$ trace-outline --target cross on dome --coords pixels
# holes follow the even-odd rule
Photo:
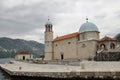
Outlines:
[[[86,16],[86,22],[88,22],[88,18]]]

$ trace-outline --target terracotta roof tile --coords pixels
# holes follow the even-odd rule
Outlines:
[[[69,34],[63,36],[57,37],[52,41],[54,42],[66,39],[70,38],[75,37],[78,35],[78,32],[73,33]]]
[[[107,41],[115,41],[116,39],[106,36],[99,40],[100,42]]]
[[[20,51],[22,52],[18,53],[18,55],[26,54],[30,54],[29,53],[28,51]]]

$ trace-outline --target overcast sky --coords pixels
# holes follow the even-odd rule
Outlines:
[[[74,32],[77,32],[82,24],[85,22],[86,16],[89,18],[89,22],[91,22],[97,25],[99,29],[101,38],[102,37],[105,36],[105,35],[113,37],[114,36],[118,33],[120,32],[120,0],[0,0],[0,37],[4,37],[17,38],[28,40],[33,40],[44,43],[44,26],[47,21],[48,15],[53,25],[54,31],[54,37],[58,36],[63,35]]]

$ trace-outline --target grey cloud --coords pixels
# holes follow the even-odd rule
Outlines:
[[[107,14],[102,14],[94,16],[95,19],[100,19],[101,20],[106,18],[107,16]]]
[[[102,32],[102,35],[107,34],[109,34],[113,36],[115,33],[110,32],[112,33],[106,31],[108,25],[110,27],[109,30],[112,31],[112,27],[114,27],[116,23],[118,25],[114,31],[118,31],[116,30],[118,29],[120,24],[118,20],[120,14],[119,13],[120,10],[118,6],[119,6],[119,0],[115,0],[118,2],[116,2],[113,0],[48,0],[42,0],[40,1],[38,0],[38,2],[33,4],[25,4],[23,0],[23,4],[20,4],[12,7],[10,8],[4,6],[6,5],[2,3],[8,0],[0,0],[0,34],[3,34],[1,36],[6,36],[19,38],[30,39],[36,38],[38,40],[43,42],[44,32],[44,26],[47,21],[48,16],[50,16],[51,20],[52,23],[54,24],[55,32],[61,34],[71,32],[78,31],[79,27],[80,27],[79,23],[81,24],[85,21],[80,21],[81,17],[84,18],[87,16],[91,18],[93,21],[90,21],[94,23],[94,20],[96,21],[95,23],[98,23],[98,27],[99,25]],[[114,7],[116,8],[113,10],[110,9]],[[74,25],[78,25],[76,27],[72,26]],[[15,1],[17,0],[13,0],[15,5]],[[113,21],[112,19],[114,18],[115,20]],[[113,22],[112,24],[109,22]],[[116,4],[117,6],[117,7],[115,6]],[[116,17],[114,16],[117,15]],[[28,1],[30,0],[26,0]],[[67,32],[66,30],[67,28]],[[56,33],[55,35],[57,35]],[[118,19],[115,19],[116,18]]]
[[[34,26],[32,25],[21,22],[11,20],[7,19],[4,19],[0,18],[0,29],[1,31],[0,32],[4,32],[8,33],[13,34],[24,34],[30,31],[32,31]],[[9,35],[10,34],[8,34],[8,35]]]
[[[13,9],[9,9],[5,11],[4,12],[4,13],[0,15],[7,17],[5,16],[16,19],[20,19],[21,20],[30,23],[28,22],[32,23],[39,24],[44,22],[45,23],[47,19],[48,16],[53,17],[55,16],[53,15],[59,13],[63,12],[67,12],[68,10],[68,12],[71,10],[65,8],[69,8],[73,9],[70,7],[72,3],[60,0],[58,1],[55,0],[51,1],[48,3],[48,0],[43,0],[43,1],[34,5],[30,6],[25,5],[21,5],[11,8]]]

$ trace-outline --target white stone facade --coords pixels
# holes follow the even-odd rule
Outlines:
[[[58,37],[54,39],[53,38],[52,24],[48,24],[48,23],[44,26],[46,27],[45,34],[45,60],[70,60],[74,59],[81,60],[87,60],[91,59],[92,60],[96,54],[98,49],[100,48],[100,44],[102,44],[102,42],[99,42],[99,33],[100,33],[96,25],[87,21],[85,21],[87,22],[80,26],[79,32],[74,33]],[[107,46],[105,47],[110,46],[111,42],[105,43]],[[112,42],[116,45],[115,41]]]
[[[15,56],[15,60],[27,60],[32,59],[29,57],[31,56],[27,54],[23,54],[21,55],[17,55]]]
[[[31,54],[28,52],[26,51],[22,51],[15,56],[15,60],[27,60],[31,59]]]

